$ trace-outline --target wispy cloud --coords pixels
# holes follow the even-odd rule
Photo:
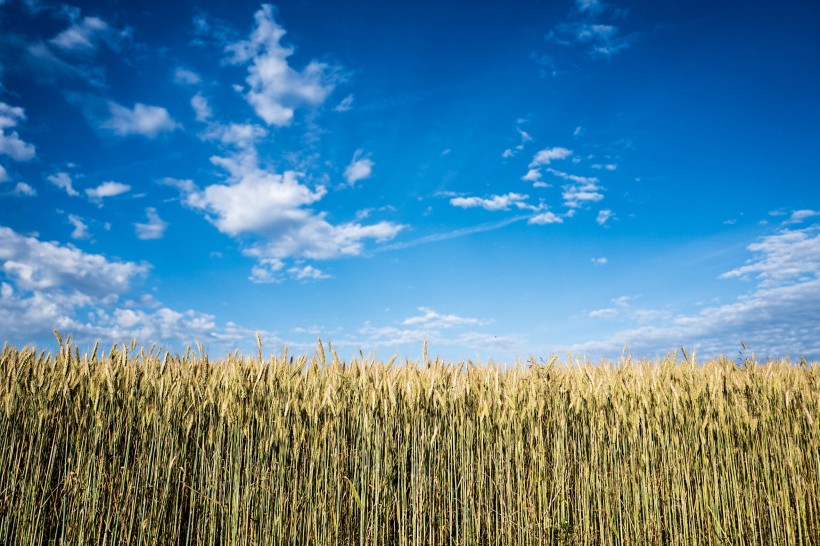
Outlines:
[[[635,310],[624,307],[623,318],[639,323],[606,338],[577,344],[571,350],[615,357],[626,343],[630,350],[664,352],[682,345],[695,349],[703,356],[732,353],[738,350],[741,340],[761,357],[779,357],[789,354],[795,357],[805,355],[809,358],[820,358],[820,226],[813,225],[802,229],[786,229],[764,237],[746,247],[756,255],[746,264],[720,275],[722,279],[746,278],[755,282],[753,288],[730,303],[705,307],[695,315],[673,314],[667,310]]]
[[[369,157],[362,155],[365,153],[360,149],[355,152],[350,164],[346,168],[344,174],[345,178],[349,186],[354,186],[356,182],[370,177],[375,164]]]
[[[610,10],[606,4],[597,0],[576,0],[576,12],[571,14],[570,19],[557,25],[545,36],[548,41],[565,46],[576,46],[584,48],[591,58],[608,58],[630,47],[638,38],[638,33],[623,34],[619,27],[614,24],[618,20],[622,19],[623,12],[619,10]]]
[[[354,101],[354,97],[352,94],[345,97],[338,105],[334,107],[334,111],[339,112],[346,112],[351,110],[353,106]]]

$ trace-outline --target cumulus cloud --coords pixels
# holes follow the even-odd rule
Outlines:
[[[77,196],[80,194],[73,187],[73,183],[70,175],[65,172],[60,172],[47,176],[47,180],[54,185],[62,189],[70,196]]]
[[[327,65],[313,60],[300,72],[289,66],[288,60],[294,49],[280,45],[286,31],[275,21],[273,5],[265,4],[255,15],[255,27],[249,39],[229,44],[226,49],[230,56],[229,61],[234,64],[243,64],[250,63],[246,80],[250,88],[245,97],[255,111],[268,125],[285,126],[290,124],[294,116],[295,109],[303,105],[320,105],[333,89],[334,85]]]
[[[534,156],[529,166],[530,169],[537,168],[541,166],[548,165],[553,161],[564,159],[572,155],[572,151],[562,147],[555,147],[539,150]]]
[[[147,223],[134,223],[137,237],[142,240],[153,240],[162,238],[168,226],[168,223],[162,220],[159,216],[155,208],[151,207],[146,208]]]
[[[602,265],[606,265],[608,263],[608,259],[605,257],[600,257],[596,258],[592,258],[591,260],[594,265],[598,266]]]
[[[17,126],[19,121],[25,120],[25,113],[22,108],[12,106],[4,102],[0,102],[0,155],[6,155],[16,161],[28,161],[35,157],[35,148],[32,144],[24,142],[19,136],[16,131],[7,132],[7,130]]]
[[[108,106],[110,117],[100,125],[120,136],[135,135],[141,135],[150,138],[154,138],[160,133],[173,131],[179,127],[165,108],[138,103],[131,109],[127,108],[112,101],[108,101]]]
[[[300,181],[302,174],[289,170],[281,174],[259,168],[253,151],[231,157],[214,157],[211,161],[229,171],[227,184],[214,184],[188,195],[186,201],[188,205],[205,213],[208,220],[220,231],[232,236],[255,235],[258,241],[245,251],[247,255],[255,257],[262,265],[267,260],[280,268],[279,262],[289,258],[300,258],[322,260],[347,255],[358,255],[363,251],[365,239],[381,242],[394,238],[405,226],[387,222],[365,225],[353,222],[334,225],[327,221],[324,213],[317,213],[307,207],[319,201],[327,193],[323,185],[312,189]]]
[[[128,289],[133,279],[145,275],[148,269],[148,265],[129,262],[112,262],[100,255],[88,254],[70,246],[65,246],[52,242],[43,242],[35,238],[19,234],[7,227],[0,227],[0,271],[18,287],[27,290],[67,289],[88,296],[100,297],[112,293],[119,294]]]
[[[1,165],[0,166],[0,183],[7,181],[9,178],[8,174],[5,168]]]
[[[354,186],[356,182],[370,177],[375,163],[369,157],[362,157],[364,151],[360,149],[355,152],[350,164],[346,168],[344,174],[345,178],[350,186]]]
[[[532,217],[528,220],[528,224],[535,225],[542,225],[558,223],[558,224],[563,223],[563,219],[551,212],[546,212],[539,214]]]
[[[100,201],[105,198],[119,195],[130,191],[131,187],[128,185],[114,181],[107,181],[94,188],[89,188],[84,191],[90,199],[96,201]]]
[[[295,280],[318,280],[331,278],[319,269],[309,265],[302,267],[293,267],[288,269],[288,271]]]
[[[125,300],[136,284],[148,275],[149,264],[107,259],[102,255],[86,253],[73,246],[44,241],[18,233],[9,228],[0,227],[0,329],[10,341],[25,342],[51,339],[55,328],[79,342],[87,343],[99,340],[105,343],[135,339],[145,342],[172,342],[189,344],[197,340],[210,343],[230,351],[243,341],[252,341],[255,348],[255,331],[230,323],[219,326],[212,315],[191,310],[179,311],[164,307],[148,295]],[[260,332],[265,343],[281,343],[274,333]]]
[[[597,179],[592,178],[584,182],[580,182],[576,184],[568,185],[563,186],[562,196],[565,206],[571,209],[579,208],[589,203],[596,202],[602,200],[604,196],[601,192],[602,188],[597,183]]]
[[[455,197],[450,200],[450,205],[461,208],[482,208],[489,211],[509,210],[512,205],[519,209],[529,209],[531,210],[537,208],[526,203],[529,196],[525,194],[511,193],[503,195],[495,195],[488,198],[473,197]]]

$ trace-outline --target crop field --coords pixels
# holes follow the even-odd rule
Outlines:
[[[689,355],[593,364],[553,358],[504,367],[491,364],[449,363],[424,357],[418,362],[384,362],[363,358],[343,363],[320,341],[315,355],[294,357],[231,354],[214,361],[196,350],[175,354],[123,345],[83,354],[68,341],[54,354],[5,346],[0,355],[0,544],[17,545],[463,545],[820,545],[820,364],[722,359],[698,363]]]

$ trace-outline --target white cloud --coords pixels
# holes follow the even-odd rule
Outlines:
[[[73,187],[72,179],[68,173],[64,172],[59,172],[54,174],[47,176],[47,180],[56,186],[65,190],[66,193],[70,196],[77,196],[80,194]]]
[[[199,189],[192,179],[178,179],[170,177],[167,177],[160,180],[159,183],[177,188],[182,195],[186,196],[193,193]]]
[[[74,229],[72,230],[71,237],[74,239],[86,239],[91,237],[88,231],[88,227],[81,218],[71,213],[68,217],[69,222],[70,222]]]
[[[350,164],[346,168],[344,174],[345,178],[350,186],[354,186],[356,182],[370,177],[375,163],[370,159],[366,157],[362,157],[363,151],[360,149],[355,152]]]
[[[33,187],[28,184],[24,182],[18,182],[15,186],[15,188],[12,193],[16,196],[25,197],[32,197],[37,195],[36,191]]]
[[[103,200],[103,198],[116,196],[128,192],[131,188],[130,186],[119,182],[111,181],[107,181],[94,188],[89,188],[84,191],[90,199],[97,201]]]
[[[196,73],[188,69],[182,68],[181,67],[176,69],[174,76],[174,81],[177,83],[187,85],[194,85],[198,84],[202,81],[200,76]]]
[[[214,316],[192,310],[178,311],[163,306],[147,294],[119,302],[132,289],[135,282],[148,274],[149,265],[131,262],[113,261],[100,255],[86,253],[70,245],[41,241],[35,238],[19,234],[8,228],[0,227],[0,329],[9,341],[27,342],[53,339],[52,330],[56,328],[65,336],[70,334],[76,343],[89,343],[99,339],[102,343],[136,340],[147,343],[171,341],[180,349],[198,340],[209,343],[206,348],[232,350],[240,343],[249,341],[248,348],[255,347],[255,331],[230,322],[218,326]],[[263,342],[268,346],[282,343],[274,333],[261,331]]]
[[[102,127],[110,130],[120,136],[136,134],[152,138],[163,132],[171,132],[180,126],[172,119],[165,108],[136,103],[132,110],[109,100],[108,107],[111,117],[102,123]]]
[[[592,258],[592,263],[597,266],[601,265],[605,265],[608,263],[608,259],[605,257],[599,257],[597,258]]]
[[[604,169],[609,171],[613,171],[617,170],[617,164],[593,164],[590,166],[594,169],[599,170]]]
[[[307,222],[313,214],[301,207],[317,202],[326,194],[325,188],[320,186],[314,191],[299,182],[300,173],[287,171],[283,174],[269,172],[248,163],[231,158],[213,157],[214,163],[225,168],[230,174],[230,184],[213,184],[201,191],[192,193],[187,201],[190,206],[208,212],[210,221],[222,232],[233,236],[248,232],[266,235],[282,229],[288,231],[289,227]]]
[[[253,266],[249,278],[253,282],[259,284],[265,284],[282,282],[279,273],[284,267],[282,260],[259,257],[257,265]]]
[[[232,236],[252,234],[263,239],[244,252],[263,263],[265,259],[280,262],[288,258],[329,259],[345,255],[359,255],[364,249],[363,241],[369,238],[381,243],[392,238],[405,227],[385,221],[366,226],[354,222],[332,225],[325,219],[325,213],[317,213],[305,207],[319,201],[327,192],[321,185],[314,190],[299,182],[302,175],[291,170],[281,174],[270,172],[259,167],[252,151],[232,157],[214,157],[211,161],[227,170],[230,175],[227,184],[214,184],[187,196],[187,204],[206,213],[208,220],[222,232]]]
[[[195,112],[196,118],[199,121],[204,122],[208,120],[212,117],[212,110],[207,99],[200,93],[197,93],[191,100],[191,105]]]
[[[535,155],[529,166],[530,170],[545,165],[549,165],[552,161],[564,159],[572,155],[572,151],[562,147],[554,147],[540,150]]]
[[[556,176],[565,180],[571,181],[583,185],[593,185],[598,183],[599,179],[596,177],[587,177],[576,175],[571,174],[557,170],[552,168],[548,168],[547,171],[552,174]]]
[[[97,17],[75,17],[70,26],[55,37],[49,42],[60,49],[68,51],[85,50],[94,50],[100,41],[106,39],[113,35],[111,27],[103,20]]]
[[[9,177],[5,168],[1,165],[0,166],[0,183],[6,181],[10,178]]]
[[[502,154],[502,158],[507,159],[512,157],[516,154],[515,153],[512,149],[505,149],[503,153]]]
[[[522,175],[522,180],[531,182],[536,183],[541,181],[541,174],[540,170],[531,168],[523,177]]]
[[[280,43],[286,32],[274,19],[274,7],[265,3],[255,15],[256,25],[249,39],[230,44],[226,49],[231,55],[230,62],[237,64],[251,63],[246,81],[251,88],[245,96],[256,112],[268,125],[281,126],[289,125],[293,118],[295,109],[303,105],[320,105],[334,87],[327,65],[313,60],[300,72],[295,70],[289,65],[287,60],[293,52],[292,48],[284,47]]]
[[[334,106],[334,111],[339,112],[346,112],[351,110],[354,100],[353,94],[346,96],[335,108]]]
[[[210,140],[217,140],[226,145],[234,146],[241,149],[252,151],[250,156],[255,160],[254,146],[257,141],[267,136],[268,132],[264,127],[253,124],[243,124],[233,123],[227,124],[211,123],[207,131],[203,134],[203,138]]]
[[[562,187],[563,191],[562,196],[565,206],[571,209],[578,208],[586,204],[602,200],[605,196],[600,192],[604,189],[598,185],[598,179],[594,177],[586,177],[569,174],[550,169],[551,173],[561,178],[575,182],[574,184],[566,185]]]
[[[65,246],[52,242],[42,242],[35,238],[19,234],[7,227],[0,227],[0,271],[18,287],[24,290],[70,290],[87,296],[102,297],[110,293],[119,294],[126,291],[134,278],[145,275],[148,269],[148,265],[129,262],[112,262],[100,255],[85,253],[71,246]]]
[[[332,278],[320,270],[310,265],[307,265],[303,267],[293,267],[288,269],[288,272],[297,280],[318,280]]]
[[[784,230],[773,235],[765,237],[760,241],[749,245],[746,249],[758,255],[745,265],[729,271],[721,275],[723,279],[756,277],[763,288],[790,282],[798,282],[802,279],[816,277],[820,274],[820,226],[815,225],[803,229],[795,230]]]
[[[0,102],[0,155],[6,155],[17,161],[27,161],[32,159],[35,155],[35,147],[31,144],[22,141],[15,130],[7,134],[6,130],[15,127],[20,121],[25,119],[25,114],[23,109],[19,107],[13,107],[4,102]]]
[[[801,210],[796,210],[792,212],[787,223],[792,224],[800,223],[810,218],[820,215],[820,212],[812,210],[806,209]]]
[[[614,214],[610,209],[599,210],[596,221],[599,225],[604,226],[608,220],[616,218]]]
[[[590,352],[618,355],[626,342],[630,350],[650,350],[664,352],[682,345],[695,348],[701,357],[736,353],[742,339],[760,358],[805,355],[811,359],[820,358],[820,226],[816,225],[798,230],[784,230],[767,236],[746,247],[757,255],[745,265],[726,272],[720,278],[752,277],[758,283],[748,292],[730,303],[706,307],[694,315],[672,315],[667,311],[646,310],[630,312],[630,317],[641,322],[641,317],[652,317],[651,324],[639,325],[621,331],[605,339],[586,342],[572,347],[571,351]]]
[[[487,324],[475,318],[462,317],[454,314],[441,314],[433,309],[426,307],[418,307],[418,310],[423,313],[422,315],[408,318],[401,323],[406,326],[412,326],[424,329],[447,329],[459,326]]]
[[[604,319],[609,319],[614,318],[618,316],[618,310],[614,308],[604,308],[600,309],[594,310],[589,313],[589,318]]]
[[[134,224],[136,231],[137,237],[142,240],[153,240],[162,238],[168,226],[168,223],[162,220],[157,213],[155,208],[151,207],[146,208],[147,223],[136,223]]]
[[[519,209],[528,209],[532,210],[536,208],[526,203],[529,196],[525,194],[511,193],[503,195],[495,195],[488,198],[470,197],[455,197],[450,200],[450,204],[456,207],[463,208],[482,208],[489,211],[509,210],[512,205]]]
[[[493,322],[454,314],[444,314],[427,307],[418,307],[421,314],[404,319],[397,325],[376,325],[366,322],[359,330],[360,339],[334,341],[334,346],[386,348],[390,353],[397,353],[402,347],[420,351],[423,342],[427,341],[429,348],[429,355],[432,359],[440,347],[458,347],[460,351],[467,347],[469,351],[490,351],[496,353],[503,351],[507,354],[519,353],[527,347],[526,339],[520,335],[501,335],[491,332],[481,331]],[[474,358],[474,354],[462,354]]]
[[[628,48],[637,40],[637,34],[621,35],[617,26],[606,24],[587,19],[589,20],[560,24],[551,32],[547,35],[547,39],[561,45],[568,46],[576,45],[585,47],[592,58],[607,58]]]
[[[563,223],[563,219],[551,212],[545,212],[532,217],[528,220],[528,224],[535,225],[542,225],[558,223]]]

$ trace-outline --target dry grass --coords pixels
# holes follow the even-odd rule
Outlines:
[[[67,342],[56,356],[6,346],[0,356],[0,544],[26,545],[447,544],[610,544],[627,545],[820,544],[820,365],[718,361],[698,365],[672,356],[662,360],[596,365],[551,363],[505,369],[428,360],[398,365],[364,359],[344,364],[322,350],[312,357],[246,358],[236,354],[215,362],[190,350],[181,356],[114,346],[107,354],[81,355]]]

